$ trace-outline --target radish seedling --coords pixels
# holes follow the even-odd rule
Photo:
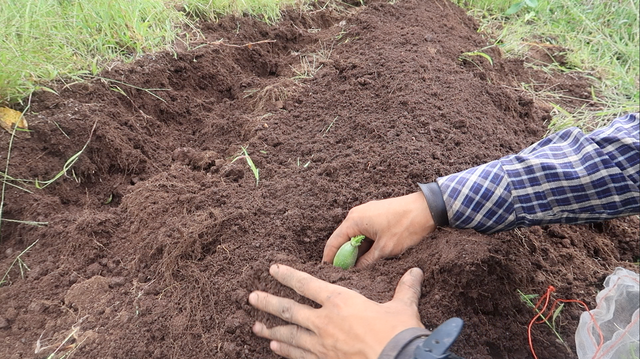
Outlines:
[[[348,269],[354,266],[356,262],[358,255],[358,246],[361,246],[362,240],[366,237],[363,235],[359,235],[354,237],[353,237],[347,242],[342,245],[339,249],[334,258],[333,265],[344,269]]]

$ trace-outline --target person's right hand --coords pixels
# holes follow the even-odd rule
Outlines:
[[[325,246],[322,260],[326,262],[332,262],[339,248],[353,237],[357,235],[363,235],[374,241],[372,248],[361,256],[356,263],[356,267],[366,266],[379,259],[399,255],[407,249],[417,244],[430,233],[434,231],[436,227],[426,201],[421,191],[409,195],[377,201],[372,201],[352,208],[345,219],[330,237]]]

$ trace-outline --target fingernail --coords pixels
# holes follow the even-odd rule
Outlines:
[[[422,270],[421,269],[416,267],[417,268],[412,268],[410,271],[410,275],[414,278],[420,278],[423,274]]]
[[[250,304],[255,305],[256,305],[258,300],[258,296],[257,293],[253,292],[249,295],[248,299]]]
[[[271,264],[270,270],[270,274],[272,274],[272,275],[276,273],[279,269],[279,265],[277,264],[273,264],[272,266]]]

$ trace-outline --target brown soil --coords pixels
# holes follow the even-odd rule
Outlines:
[[[478,56],[473,62],[457,60],[460,54],[487,46],[471,18],[449,1],[403,0],[393,4],[378,1],[347,9],[329,6],[304,13],[290,11],[276,27],[244,18],[226,18],[216,24],[204,24],[205,40],[177,52],[147,55],[132,64],[116,66],[101,75],[109,79],[57,87],[58,94],[36,93],[27,116],[32,132],[18,134],[13,143],[9,175],[18,178],[47,180],[59,173],[66,161],[90,141],[74,167],[50,186],[29,193],[7,186],[3,218],[49,222],[42,227],[3,221],[0,246],[0,266],[3,274],[19,253],[38,241],[21,259],[29,268],[22,277],[17,263],[9,272],[9,282],[0,288],[0,358],[46,358],[69,336],[73,337],[57,353],[72,353],[75,358],[273,358],[266,341],[250,333],[254,319],[276,322],[251,308],[246,301],[249,292],[258,289],[294,296],[267,275],[269,264],[286,263],[380,301],[389,300],[402,273],[416,265],[426,272],[419,312],[428,329],[452,316],[461,316],[467,324],[453,351],[469,358],[528,358],[527,326],[534,312],[520,301],[517,291],[542,294],[549,285],[557,287],[557,298],[583,299],[591,306],[605,276],[617,266],[631,267],[638,254],[638,217],[591,225],[536,227],[488,236],[469,231],[441,229],[398,258],[382,261],[364,270],[343,271],[319,262],[325,242],[353,205],[417,191],[417,185],[518,151],[544,136],[551,107],[519,89],[522,82],[561,90],[575,98],[590,97],[585,79],[534,72],[516,60],[502,59],[498,48],[484,49],[495,61],[494,67]],[[575,358],[544,324],[533,327],[534,343],[540,358]],[[580,308],[569,307],[561,313],[558,330],[571,349]],[[258,184],[244,159],[232,161],[243,145],[260,171]],[[10,135],[2,131],[2,154],[7,153]],[[265,40],[276,41],[230,47]]]

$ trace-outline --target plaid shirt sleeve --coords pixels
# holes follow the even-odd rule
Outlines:
[[[446,205],[450,226],[458,228],[471,228],[483,233],[491,233],[508,230],[518,227],[557,223],[582,223],[598,221],[640,213],[640,201],[639,182],[640,173],[639,116],[636,112],[614,120],[612,124],[586,135],[576,128],[570,128],[551,135],[517,154],[504,157],[498,160],[451,175],[437,179]]]

